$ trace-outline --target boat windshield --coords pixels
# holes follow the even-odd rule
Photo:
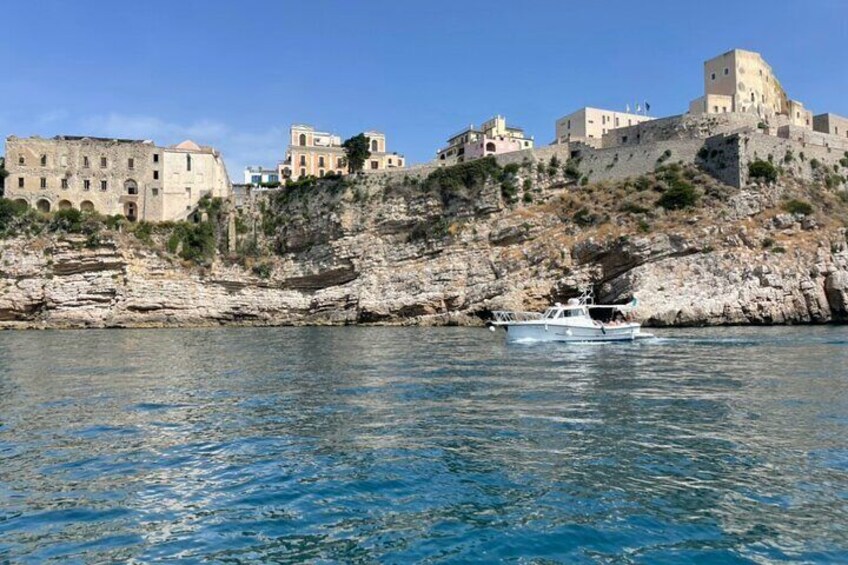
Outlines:
[[[584,315],[583,308],[550,308],[544,313],[543,319],[556,319],[572,317],[579,317]]]

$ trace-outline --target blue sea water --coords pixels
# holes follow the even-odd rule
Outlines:
[[[603,345],[505,345],[502,334],[467,328],[352,328],[323,328],[0,332],[0,562],[25,563],[245,563],[249,562],[388,563],[747,563],[848,561],[848,327],[732,328],[658,331],[659,339],[636,343]]]

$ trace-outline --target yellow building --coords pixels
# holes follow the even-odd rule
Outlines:
[[[331,133],[318,131],[307,125],[292,125],[290,129],[290,138],[285,160],[278,165],[280,179],[312,177],[322,177],[328,174],[344,174],[348,172],[341,138]],[[369,171],[401,168],[405,167],[405,157],[401,154],[387,151],[385,134],[375,131],[367,131],[363,134],[368,138],[371,154],[364,167],[365,171]]]
[[[704,95],[690,102],[689,110],[690,114],[713,114],[733,112],[753,114],[768,122],[780,116],[788,120],[791,125],[812,128],[812,114],[798,101],[790,100],[769,64],[756,52],[739,49],[735,49],[704,62]]]

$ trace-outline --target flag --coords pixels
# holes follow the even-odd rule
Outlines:
[[[639,103],[636,103],[636,111],[637,115],[641,110],[641,107]]]
[[[645,104],[645,108],[646,114],[650,111],[650,105],[646,100]]]
[[[629,113],[630,113],[630,106],[629,104],[630,103],[626,104],[626,112]]]

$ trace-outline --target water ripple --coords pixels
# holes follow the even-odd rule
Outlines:
[[[497,334],[474,329],[343,328],[0,333],[0,562],[350,562],[519,562],[523,563],[836,562],[848,560],[848,346],[846,328],[748,328],[661,331],[654,341],[591,347],[537,344],[504,345]]]

